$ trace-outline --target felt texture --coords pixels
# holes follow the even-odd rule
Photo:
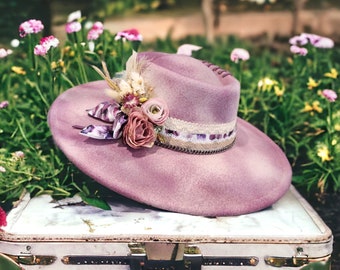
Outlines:
[[[86,110],[108,99],[103,90],[108,87],[105,81],[99,81],[81,85],[68,90],[59,96],[52,105],[48,115],[48,121],[55,143],[78,168],[98,182],[112,190],[129,198],[161,209],[195,215],[213,216],[239,215],[261,210],[270,206],[285,194],[291,183],[292,170],[286,157],[279,147],[268,137],[258,129],[236,116],[239,96],[239,83],[231,76],[220,76],[214,66],[208,67],[200,61],[186,56],[168,55],[160,53],[145,53],[140,55],[152,62],[143,71],[143,79],[153,82],[155,94],[165,100],[169,107],[171,116],[199,123],[221,123],[237,118],[237,140],[231,148],[218,154],[198,155],[179,152],[157,146],[135,150],[123,145],[122,140],[112,141],[97,140],[79,135],[79,130],[71,128],[75,125],[103,124],[102,122],[88,116]]]

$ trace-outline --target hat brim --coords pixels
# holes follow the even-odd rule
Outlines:
[[[237,122],[237,138],[235,144],[229,149],[218,154],[202,155],[197,155],[178,152],[157,146],[135,150],[123,144],[121,140],[97,140],[79,135],[79,130],[72,128],[73,125],[85,126],[102,122],[88,116],[86,110],[92,108],[98,104],[109,99],[102,90],[108,87],[104,81],[97,81],[74,87],[61,94],[53,103],[48,114],[48,121],[55,142],[73,164],[86,174],[104,186],[120,194],[136,201],[162,209],[195,215],[212,216],[238,215],[258,211],[271,205],[285,194],[291,183],[291,167],[286,157],[279,147],[266,135],[249,123],[239,118]]]

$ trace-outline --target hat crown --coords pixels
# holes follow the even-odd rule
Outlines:
[[[140,53],[139,58],[148,63],[142,71],[142,77],[152,85],[154,96],[162,99],[166,102],[169,109],[169,118],[165,123],[163,130],[158,134],[159,144],[171,148],[187,152],[209,153],[222,151],[231,146],[236,136],[236,123],[239,99],[240,95],[240,83],[229,73],[216,66],[185,55],[171,55],[164,53],[148,53]]]
[[[172,55],[164,53],[139,53],[139,58],[145,58],[149,63],[142,73],[142,75],[145,81],[151,82],[155,96],[165,100],[170,110],[170,116],[179,119],[190,122],[204,124],[222,124],[236,120],[240,94],[240,83],[229,73],[216,66],[185,55]]]

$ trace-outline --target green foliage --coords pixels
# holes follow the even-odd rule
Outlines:
[[[83,182],[91,182],[69,162],[54,144],[47,122],[48,110],[55,99],[64,91],[76,85],[100,79],[100,77],[91,66],[101,67],[102,61],[106,63],[112,75],[116,72],[122,70],[128,56],[139,43],[133,42],[123,42],[123,40],[115,40],[115,35],[106,30],[93,43],[87,40],[87,34],[89,30],[84,27],[86,22],[82,22],[82,31],[68,34],[68,38],[64,44],[57,47],[51,47],[47,54],[43,56],[34,54],[33,48],[39,41],[42,34],[29,34],[20,40],[20,44],[12,53],[1,59],[0,72],[0,101],[8,101],[8,106],[0,109],[0,203],[6,203],[17,200],[23,192],[27,191],[34,195],[45,193],[50,194],[55,197],[65,197],[80,193],[86,203],[90,203],[103,208],[108,207],[99,198],[99,194],[95,195],[95,191],[89,192]],[[85,187],[79,189],[79,185]]]

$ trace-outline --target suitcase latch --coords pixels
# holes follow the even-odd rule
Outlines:
[[[56,260],[57,259],[55,256],[41,255],[12,255],[6,254],[8,257],[14,261],[19,264],[26,265],[49,265],[53,264]]]
[[[303,248],[299,247],[297,250],[296,255],[291,257],[270,256],[265,257],[265,261],[267,265],[270,265],[276,267],[300,267],[311,263],[320,262],[326,262],[330,257],[330,255],[322,257],[315,258],[315,257],[312,258],[308,256],[308,255],[304,253]]]

